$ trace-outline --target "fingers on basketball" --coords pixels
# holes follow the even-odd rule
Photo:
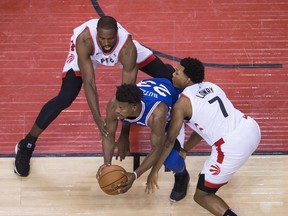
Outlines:
[[[123,173],[126,173],[125,169],[122,167],[118,165],[109,165],[111,166],[107,166],[102,169],[101,174],[98,179],[98,183],[103,192],[104,192],[109,195],[118,195],[119,193],[119,184],[126,183],[128,180],[127,176]]]

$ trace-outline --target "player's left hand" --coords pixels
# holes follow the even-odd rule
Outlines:
[[[154,172],[151,172],[148,177],[147,180],[145,191],[146,193],[150,194],[151,191],[153,193],[155,188],[159,189],[158,182],[158,173]]]
[[[127,176],[128,180],[126,183],[121,183],[119,186],[119,192],[121,193],[125,193],[131,188],[133,184],[136,179],[136,177],[134,173],[132,172],[125,172],[124,174]]]

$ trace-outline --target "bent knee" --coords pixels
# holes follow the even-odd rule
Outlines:
[[[66,98],[65,99],[63,98],[59,101],[61,101],[60,104],[63,110],[64,109],[65,109],[69,107],[70,105],[71,107],[72,102],[73,104],[74,99]]]
[[[63,109],[65,109],[69,107],[73,102],[77,96],[77,93],[76,96],[74,94],[67,92],[69,93],[65,92],[66,93],[60,92],[55,98],[56,100],[58,105]]]
[[[196,203],[200,204],[204,202],[205,202],[206,199],[210,197],[208,196],[214,195],[209,193],[208,193],[199,189],[196,189],[195,193],[194,194],[193,198]]]

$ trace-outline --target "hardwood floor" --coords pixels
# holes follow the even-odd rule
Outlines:
[[[107,216],[118,215],[156,216],[211,215],[193,201],[193,195],[198,173],[204,161],[207,156],[189,156],[186,160],[191,179],[187,196],[184,200],[177,203],[170,203],[168,198],[174,182],[173,173],[161,171],[159,179],[160,189],[149,195],[144,192],[147,173],[139,178],[128,193],[115,196],[110,196],[103,193],[97,183],[95,176],[98,166],[102,164],[103,159],[99,157],[36,157],[32,158],[31,174],[26,178],[19,177],[13,173],[13,158],[0,158],[0,191],[0,216],[76,216],[80,215],[87,216],[94,215]],[[240,215],[250,216],[261,215],[286,215],[288,204],[288,174],[286,167],[288,156],[252,156],[248,162],[237,172],[228,184],[219,190],[218,194]],[[132,158],[128,157],[122,162],[114,161],[114,164],[121,164],[127,171],[132,170]]]

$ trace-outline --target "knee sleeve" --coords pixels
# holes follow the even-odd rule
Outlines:
[[[172,150],[167,158],[164,163],[165,167],[176,173],[182,171],[182,170],[185,166],[184,158],[179,155],[179,151],[172,149]]]

